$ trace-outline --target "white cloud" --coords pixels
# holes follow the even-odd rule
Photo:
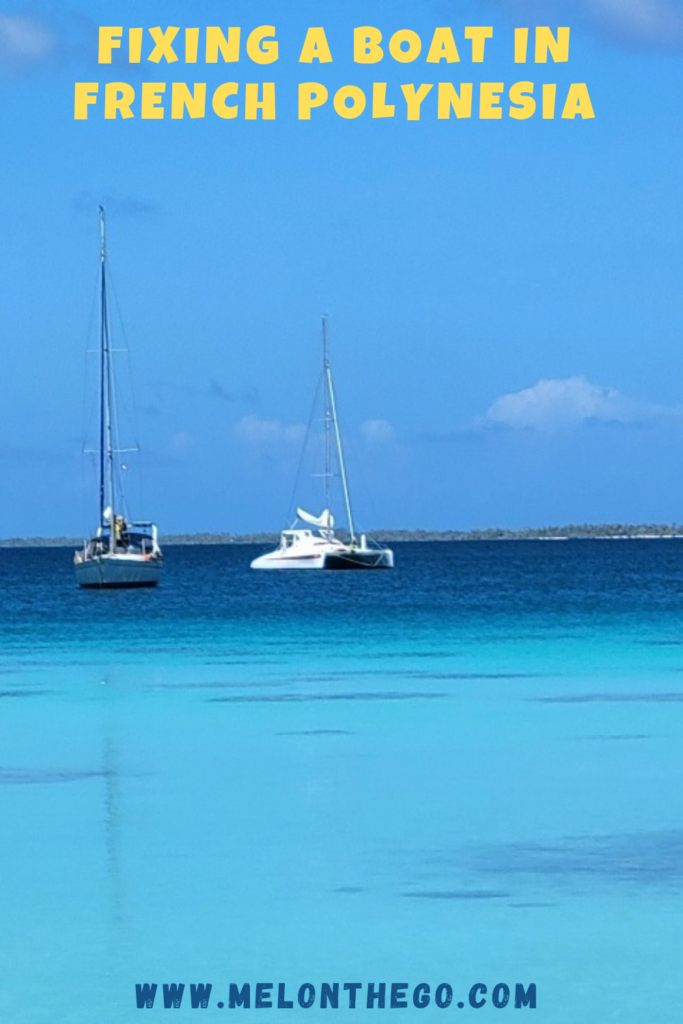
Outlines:
[[[179,431],[170,436],[170,447],[173,452],[177,454],[185,454],[194,446],[194,437],[189,433],[185,431]]]
[[[587,7],[599,26],[633,41],[648,44],[662,44],[670,45],[683,42],[683,13],[680,7],[680,0],[675,3],[671,0],[587,0]]]
[[[563,379],[541,379],[531,387],[515,392],[502,395],[490,406],[485,415],[485,423],[516,429],[533,429],[548,430],[577,426],[590,421],[630,423],[665,415],[678,414],[680,410],[651,405],[628,398],[616,389],[593,384],[582,375]]]
[[[390,442],[394,436],[394,431],[391,423],[383,419],[371,419],[363,422],[360,427],[361,434],[369,443],[376,444],[382,444]]]
[[[645,47],[680,48],[683,43],[683,12],[681,0],[572,0],[572,21],[567,21],[566,0],[492,0],[499,6],[508,10],[513,17],[526,19],[527,24],[568,24],[588,27],[611,42]]]
[[[305,426],[301,424],[295,424],[287,425],[277,420],[264,419],[252,414],[247,414],[236,424],[236,432],[246,442],[257,445],[264,445],[276,443],[299,443],[305,435]]]
[[[16,70],[40,63],[50,57],[56,49],[56,38],[53,32],[44,24],[32,16],[15,14],[0,14],[0,69]]]

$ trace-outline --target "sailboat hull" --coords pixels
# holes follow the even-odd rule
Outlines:
[[[95,557],[75,563],[76,580],[79,587],[95,589],[148,588],[158,586],[161,573],[161,559],[126,555],[106,555],[101,557]]]

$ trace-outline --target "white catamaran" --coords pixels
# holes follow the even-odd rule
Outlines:
[[[250,567],[254,569],[319,569],[340,570],[363,569],[392,569],[394,562],[391,549],[368,545],[365,533],[358,538],[355,533],[347,477],[337,416],[336,404],[328,351],[327,316],[322,316],[324,421],[325,435],[325,508],[318,517],[300,508],[296,509],[296,518],[291,528],[282,531],[278,548],[253,560]],[[340,540],[334,533],[335,520],[330,507],[333,447],[335,447],[342,488],[349,535],[348,542]],[[311,528],[297,527],[300,521]]]
[[[80,587],[95,588],[153,587],[159,582],[162,558],[155,524],[147,521],[129,521],[125,512],[126,508],[116,456],[121,453],[115,433],[115,417],[116,409],[107,287],[107,259],[104,209],[100,207],[100,366],[99,423],[99,525],[94,537],[84,543],[83,550],[75,552],[74,561],[77,582]]]

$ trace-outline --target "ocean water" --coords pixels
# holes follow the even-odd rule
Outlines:
[[[683,946],[683,543],[676,541],[397,544],[394,573],[252,573],[247,566],[258,549],[242,546],[168,548],[162,585],[157,591],[82,592],[75,587],[68,549],[0,550],[0,1021],[10,1024],[127,1024],[140,1019],[134,985],[158,983],[153,1015],[163,1013],[162,984],[185,983],[183,1003],[170,1011],[177,1022],[253,1016],[256,983],[283,983],[294,1007],[255,1014],[290,1022],[384,1017],[397,1022],[529,1015],[545,1024],[681,1021],[680,957]],[[408,983],[408,1009],[366,1009],[367,984]],[[354,1011],[342,987],[339,1010],[319,1008],[321,983],[363,983]],[[251,985],[252,1009],[228,1006],[230,983]],[[517,984],[537,986],[537,1009],[513,1009]],[[189,984],[212,983],[208,1008],[191,1009]],[[487,985],[486,1006],[473,1010],[468,993],[475,983]],[[418,983],[430,984],[431,1002],[415,1009],[411,994]],[[492,990],[503,982],[513,993],[504,1009],[492,1005]],[[452,986],[453,1002],[442,1010],[433,1000],[439,983]],[[297,992],[307,982],[317,990],[312,1007],[300,1007]]]

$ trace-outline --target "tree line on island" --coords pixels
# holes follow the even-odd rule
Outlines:
[[[683,525],[679,524],[578,524],[517,529],[497,528],[440,531],[416,529],[389,529],[372,531],[375,537],[389,543],[414,542],[505,541],[534,540],[555,541],[597,539],[660,539],[683,538]],[[271,544],[276,542],[280,534],[270,533],[257,533],[245,534],[200,532],[188,534],[168,534],[163,537],[165,546],[182,545],[238,544]],[[0,547],[9,548],[34,547],[68,547],[81,544],[79,539],[63,537],[19,537],[0,539]]]

